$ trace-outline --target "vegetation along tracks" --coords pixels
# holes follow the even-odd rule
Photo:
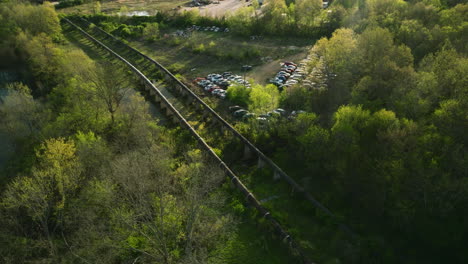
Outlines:
[[[283,211],[292,217],[296,217],[298,205],[294,206],[295,200],[289,197],[287,189],[291,189],[298,194],[323,215],[333,219],[333,214],[308,193],[269,158],[247,139],[243,136],[210,107],[198,96],[162,65],[116,38],[98,27],[81,18],[74,19],[73,22],[64,17],[65,22],[99,47],[103,48],[119,60],[125,63],[141,80],[144,86],[166,112],[168,116],[185,128],[194,136],[202,147],[217,161],[234,184],[245,196],[250,205],[257,209],[260,216],[268,219],[281,238],[288,242],[292,249],[301,255],[305,262],[310,263],[307,259],[315,253],[303,248],[294,240],[286,229],[293,229],[298,230],[294,237],[299,237],[301,241],[309,241],[311,237],[303,233],[303,228],[304,223],[311,224],[307,219],[292,223],[280,215],[277,211]],[[238,148],[231,149],[242,156],[241,160],[244,164],[248,160],[252,161],[254,157],[258,158],[257,166],[261,168],[266,167],[273,171],[274,177],[269,177],[269,181],[274,181],[275,186],[280,184],[273,179],[283,178],[290,188],[277,188],[275,193],[266,194],[259,191],[261,185],[248,181],[244,184],[234,171],[235,164],[228,165],[212,148],[220,145],[220,140],[207,139],[202,135],[219,133],[221,129],[222,138],[229,136]],[[345,225],[339,224],[340,228],[347,232],[352,233]],[[154,78],[160,82],[151,81]],[[256,193],[257,199],[252,193]],[[261,184],[272,184],[269,182]],[[214,128],[218,132],[213,132]],[[262,205],[261,201],[265,201]]]

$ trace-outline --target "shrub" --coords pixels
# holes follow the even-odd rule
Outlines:
[[[196,46],[193,47],[192,50],[194,53],[202,53],[206,51],[205,45],[203,43],[201,44],[200,44]]]
[[[216,45],[217,44],[213,41],[212,40],[209,44],[209,48],[214,48]]]
[[[150,41],[155,41],[159,36],[160,31],[159,30],[159,24],[157,23],[148,23],[144,28],[142,33],[144,38]]]
[[[234,85],[230,87],[229,87],[227,91],[227,95],[228,99],[232,101],[233,103],[238,104],[243,106],[247,106],[249,102],[250,95],[251,89],[248,88],[243,85]]]
[[[175,63],[167,67],[168,70],[174,73],[177,73],[182,71],[186,66],[186,65],[176,62],[178,63]]]
[[[66,0],[68,1],[63,1],[56,5],[55,7],[56,9],[60,9],[68,7],[80,5],[84,3],[84,1],[82,0]]]

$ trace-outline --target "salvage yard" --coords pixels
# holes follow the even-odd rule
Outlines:
[[[231,34],[223,32],[195,31],[183,36],[177,36],[173,34],[176,30],[165,33],[163,38],[154,42],[134,41],[130,42],[131,45],[142,51],[160,62],[171,70],[181,74],[189,80],[216,72],[232,72],[236,74],[245,75],[246,79],[252,79],[256,82],[262,84],[266,84],[276,73],[280,67],[280,61],[299,61],[306,57],[312,41],[303,39],[275,39],[263,38],[252,40],[250,38],[238,37]],[[242,65],[252,65],[252,70],[245,72],[242,71]]]
[[[221,0],[219,1],[212,1],[214,2],[208,5],[204,5],[197,7],[189,7],[181,9],[183,10],[195,10],[193,9],[199,10],[200,15],[215,17],[222,17],[228,14],[233,12],[242,7],[250,5],[250,1],[238,0]]]
[[[185,6],[192,1],[186,0],[147,0],[143,1],[137,0],[118,0],[116,1],[101,1],[101,11],[106,14],[116,14],[121,11],[127,12],[131,12],[135,11],[142,12],[146,15],[154,15],[158,11],[162,11],[177,10],[179,6]],[[61,9],[58,11],[65,13],[70,13],[91,14],[94,12],[94,8],[95,2],[91,2],[80,5]]]
[[[221,17],[231,12],[235,11],[241,7],[249,5],[251,1],[233,0],[225,0],[213,1],[213,3],[207,5],[201,4],[198,6],[193,6],[193,2],[189,0],[148,0],[144,1],[134,0],[118,0],[116,1],[101,1],[101,12],[108,14],[116,14],[123,11],[126,15],[133,15],[135,14],[148,16],[154,15],[159,11],[173,11],[180,12],[194,10],[198,10],[201,15],[216,17]],[[61,9],[58,11],[65,13],[70,13],[91,14],[94,12],[95,2],[91,2],[89,3],[85,3],[81,5],[73,6]]]

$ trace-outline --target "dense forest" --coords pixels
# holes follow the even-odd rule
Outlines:
[[[315,45],[309,50],[308,79],[312,85],[297,85],[280,91],[273,85],[234,86],[228,89],[228,99],[259,113],[279,107],[305,111],[293,119],[273,118],[266,126],[255,120],[235,123],[235,127],[258,146],[357,233],[360,246],[338,256],[321,257],[324,263],[464,263],[468,257],[468,68],[468,6],[464,1],[440,0],[335,0],[324,10],[321,1],[295,0],[266,0],[260,15],[256,2],[223,18],[206,18],[195,12],[124,18],[97,13],[87,18],[125,40],[155,41],[160,38],[160,30],[206,24],[227,26],[239,37],[256,35],[305,38]],[[262,228],[237,193],[226,184],[223,172],[207,158],[187,132],[159,117],[140,92],[134,76],[119,64],[93,58],[67,40],[63,34],[59,16],[51,4],[27,3],[23,1],[3,1],[0,5],[0,66],[2,70],[18,72],[20,79],[0,82],[0,136],[7,138],[14,153],[0,169],[0,263],[296,263],[285,251],[267,238],[251,243],[241,236],[247,229],[254,237]],[[253,228],[244,225],[254,222]]]

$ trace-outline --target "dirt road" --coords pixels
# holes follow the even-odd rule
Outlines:
[[[240,7],[247,6],[250,2],[251,1],[247,2],[244,0],[220,0],[218,4],[212,4],[204,6],[198,7],[193,7],[183,8],[183,10],[199,9],[201,15],[215,17],[222,17],[229,13],[234,11],[240,8]]]

